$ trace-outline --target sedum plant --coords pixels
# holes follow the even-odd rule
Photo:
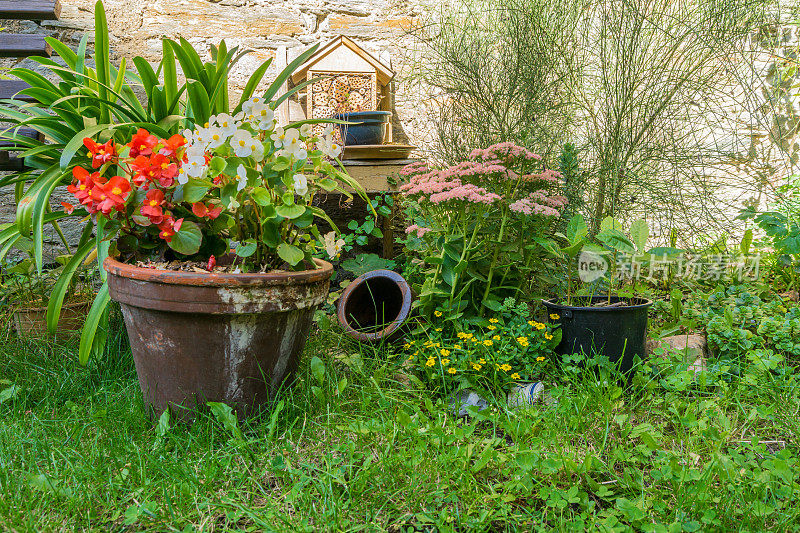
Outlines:
[[[489,310],[497,311],[505,297],[528,297],[538,284],[548,281],[544,273],[548,270],[543,260],[551,246],[547,238],[552,232],[567,199],[553,192],[558,187],[560,173],[542,168],[538,155],[512,143],[500,143],[484,149],[473,150],[468,160],[440,169],[429,168],[425,163],[413,163],[400,172],[409,181],[399,189],[411,205],[415,223],[407,228],[409,248],[424,262],[424,281],[419,291],[419,301],[424,313],[443,312],[449,321],[462,317],[478,320]]]

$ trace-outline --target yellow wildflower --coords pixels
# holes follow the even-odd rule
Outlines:
[[[458,332],[457,335],[458,338],[461,339],[467,338],[467,335],[463,332]]]
[[[545,324],[537,322],[534,327],[538,330],[541,330],[546,328]]]
[[[560,318],[561,317],[557,314],[553,313],[548,316],[553,320],[556,320]]]
[[[442,312],[437,310],[437,311],[434,312],[434,315],[437,317],[442,317]]]
[[[515,380],[519,380],[520,379],[520,375],[517,373],[512,373],[510,377]]]
[[[414,355],[410,355],[408,358],[409,361],[412,361],[414,359]]]
[[[551,340],[553,339],[553,335],[550,334],[546,332],[544,336],[546,340]]]
[[[424,343],[424,347],[431,347],[433,346],[433,342],[429,340]]]
[[[529,326],[535,327],[536,322],[531,320],[530,320],[527,322]]]
[[[500,365],[496,363],[495,364],[495,370],[498,371],[500,370]]]
[[[443,348],[443,349],[440,350],[440,354],[445,357],[450,355],[451,352],[448,350]]]
[[[437,332],[441,332],[442,330],[442,328],[435,328],[436,333]]]
[[[545,357],[541,356],[540,356],[536,358],[536,361],[539,362],[545,361]]]
[[[411,346],[411,344],[409,343],[405,343],[403,347],[405,349],[409,349]]]
[[[453,367],[452,367],[448,369],[448,373],[451,374],[455,374],[457,372],[455,368]]]
[[[492,325],[488,325],[490,326],[487,326],[487,329],[491,331],[496,329],[496,327]]]
[[[480,364],[482,365],[486,364],[486,362],[484,358],[480,358],[479,361]]]
[[[441,362],[442,366],[446,366],[450,364],[451,361],[450,360],[445,358],[446,359],[442,359]]]
[[[501,371],[502,370],[506,372],[509,372],[507,371],[511,370],[511,366],[508,364],[506,363],[500,366]]]
[[[438,348],[442,345],[441,344],[437,342],[438,343],[434,343],[433,346],[434,347]]]
[[[434,366],[435,362],[435,359],[433,358],[429,358],[426,362],[426,366],[429,367],[430,367]]]
[[[482,367],[483,366],[477,363],[474,362],[470,364],[472,364],[472,368],[477,371],[481,370]]]
[[[527,345],[528,343],[528,338],[523,336],[521,336],[516,338],[517,342],[522,345]]]
[[[492,340],[488,339],[487,339],[482,342],[482,344],[485,346],[492,346],[493,344]]]
[[[458,349],[458,350],[462,349],[462,345],[460,344],[455,344],[454,347],[454,349]]]
[[[499,322],[499,320],[495,318],[490,318],[489,321],[490,323],[494,324]]]
[[[499,340],[497,341],[501,340],[501,336],[499,335],[495,335],[491,338],[494,340]]]

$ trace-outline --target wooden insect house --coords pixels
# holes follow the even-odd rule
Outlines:
[[[391,112],[393,107],[391,83],[395,73],[387,64],[345,36],[338,36],[325,44],[293,73],[292,80],[294,85],[316,78],[320,80],[308,86],[305,96],[304,110],[307,118],[329,118],[350,113],[380,111]],[[392,143],[391,121],[387,120],[384,143]]]

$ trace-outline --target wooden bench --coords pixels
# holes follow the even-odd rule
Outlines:
[[[39,21],[44,20],[57,20],[61,10],[59,0],[0,0],[0,19],[27,20]],[[0,58],[49,57],[52,51],[42,35],[30,34],[16,34],[0,33]],[[24,160],[14,156],[10,152],[15,151],[8,148],[16,147],[12,140],[0,136],[0,171],[21,171],[26,169]],[[0,80],[0,100],[14,99],[31,103],[34,99],[18,93],[28,87],[27,83],[17,80]],[[27,128],[20,128],[18,135],[34,138],[40,138],[37,131]]]

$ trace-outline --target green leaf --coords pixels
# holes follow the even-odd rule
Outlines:
[[[306,207],[302,205],[293,204],[295,205],[281,205],[276,207],[276,212],[281,216],[291,220],[299,217],[303,215],[306,211]]]
[[[304,259],[305,255],[299,247],[285,243],[278,244],[277,250],[278,256],[292,266],[296,266],[298,264]]]
[[[613,230],[622,231],[622,225],[618,222],[611,216],[607,216],[601,221],[600,226],[600,232]]]
[[[173,235],[171,240],[168,244],[171,249],[182,255],[193,255],[199,251],[202,241],[202,233],[197,224],[191,221],[184,220],[178,232]]]
[[[647,222],[643,219],[637,219],[631,224],[630,233],[631,239],[635,245],[638,252],[642,253],[645,249],[646,244],[649,237],[649,228]]]
[[[99,85],[99,96],[101,100],[106,100],[108,95],[106,87],[110,84],[110,53],[108,27],[102,0],[98,0],[95,6],[95,59],[97,80]],[[100,108],[101,112],[99,121],[104,124],[110,123],[110,111],[108,107],[101,103]]]
[[[313,356],[310,362],[310,369],[313,376],[319,385],[323,385],[325,377],[326,369],[324,364],[318,356]]]
[[[499,301],[492,299],[486,299],[482,301],[482,305],[488,309],[497,312],[500,310],[501,304]]]
[[[240,257],[244,258],[252,256],[255,252],[257,248],[257,244],[255,239],[248,239],[237,246],[235,250],[236,255]]]
[[[568,223],[565,229],[565,235],[570,245],[575,245],[588,235],[588,229],[582,215],[576,214]]]
[[[66,264],[59,274],[58,278],[53,288],[48,304],[46,319],[48,331],[52,334],[56,333],[56,328],[59,321],[62,306],[66,293],[71,285],[71,281],[75,272],[85,258],[95,247],[95,242],[89,241],[79,248]]]
[[[194,179],[190,179],[187,183],[183,185],[183,201],[190,203],[194,203],[203,199],[206,195],[209,189],[209,187]]]
[[[21,390],[21,388],[15,385],[11,385],[10,387],[6,388],[0,392],[0,405],[11,399],[15,398]]]
[[[743,255],[748,255],[750,251],[751,246],[753,239],[753,229],[747,229],[744,233],[742,240],[740,244],[740,250]]]
[[[110,298],[107,283],[104,283],[98,292],[87,316],[86,321],[82,330],[79,349],[79,364],[86,365],[93,347],[98,327],[103,316],[110,301]]]
[[[221,402],[206,402],[215,418],[231,436],[234,439],[243,440],[243,435],[238,425],[238,419],[230,406]]]
[[[257,187],[252,190],[250,197],[257,204],[261,206],[266,206],[272,204],[272,199],[270,193],[266,189],[262,187]]]
[[[392,260],[382,258],[373,253],[368,253],[364,254],[359,254],[354,258],[350,258],[342,262],[341,267],[345,270],[352,272],[354,276],[358,277],[370,271],[386,269],[390,270],[395,268],[396,262]]]

